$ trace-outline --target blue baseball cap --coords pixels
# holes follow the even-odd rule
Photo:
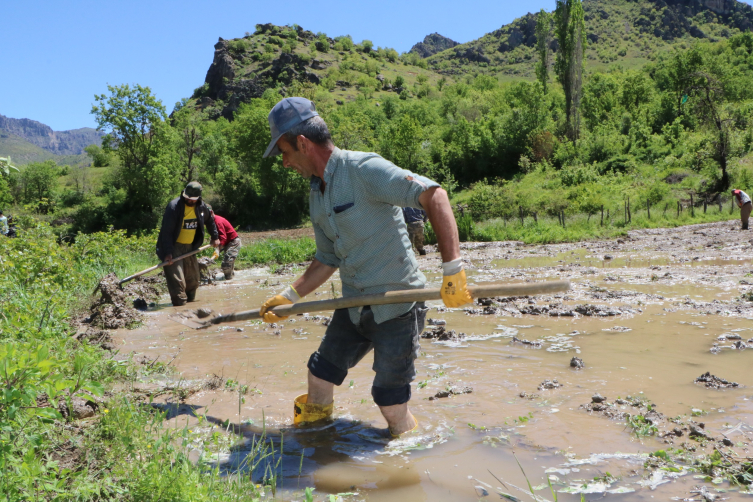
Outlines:
[[[285,98],[276,104],[270,112],[268,118],[272,139],[263,156],[265,158],[279,155],[282,153],[277,146],[277,142],[282,135],[301,123],[315,116],[319,115],[316,111],[314,103],[307,99],[300,97],[293,97],[289,98]]]

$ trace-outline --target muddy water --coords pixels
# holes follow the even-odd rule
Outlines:
[[[557,491],[586,491],[588,500],[606,495],[634,500],[690,497],[691,489],[703,482],[690,473],[674,478],[648,477],[643,465],[647,453],[673,446],[656,437],[637,438],[625,424],[579,409],[597,392],[611,400],[629,395],[646,397],[667,417],[696,415],[713,436],[740,422],[753,425],[751,358],[753,349],[709,351],[719,335],[737,333],[745,340],[753,337],[753,317],[730,306],[749,286],[740,284],[751,271],[750,259],[738,250],[738,237],[722,224],[699,227],[717,244],[699,252],[699,237],[687,229],[634,235],[626,247],[611,241],[581,245],[466,248],[463,252],[472,282],[499,280],[514,282],[570,277],[574,287],[569,294],[535,299],[536,305],[560,304],[565,307],[584,304],[631,307],[635,312],[605,318],[510,314],[472,315],[462,310],[439,311],[434,304],[427,317],[445,320],[448,328],[467,334],[459,343],[422,340],[411,407],[420,424],[417,432],[390,442],[385,436],[384,423],[370,396],[372,356],[367,356],[336,391],[336,422],[319,428],[292,429],[292,398],[306,392],[306,363],[326,329],[317,317],[295,316],[276,328],[250,321],[195,332],[166,318],[177,310],[164,303],[149,314],[145,328],[118,332],[124,350],[173,360],[181,378],[192,381],[214,373],[254,389],[239,403],[239,394],[230,390],[205,391],[189,397],[182,406],[166,400],[171,423],[197,430],[228,421],[238,427],[238,443],[216,459],[229,472],[245,463],[263,421],[275,442],[284,439],[278,498],[300,498],[300,489],[311,485],[319,493],[358,493],[350,498],[373,500],[475,500],[504,491],[527,501],[527,482],[516,462],[515,455],[539,496],[552,500],[546,477]],[[252,308],[293,280],[295,275],[271,275],[262,269],[240,272],[234,281],[201,288],[193,309],[205,306],[222,313]],[[706,371],[744,386],[738,389],[710,390],[692,382]],[[433,287],[438,286],[437,255],[421,259]],[[473,388],[471,393],[433,400],[428,399],[449,386]],[[655,250],[656,236],[675,243],[670,251]],[[310,299],[329,299],[332,289],[329,282]],[[545,380],[556,379],[563,387],[550,390],[536,388]],[[513,342],[512,337],[543,342],[540,349]],[[586,368],[577,371],[568,364],[574,355],[583,359]],[[741,446],[749,442],[742,431],[730,437]],[[594,481],[608,472],[618,480],[610,483]],[[604,291],[620,291],[623,297],[603,299]],[[564,500],[578,500],[581,495],[557,494]],[[745,496],[734,492],[725,495],[734,500]],[[730,489],[726,482],[708,489]],[[199,424],[196,415],[206,416],[207,422]],[[710,315],[709,305],[721,305]],[[254,475],[262,476],[263,463]]]

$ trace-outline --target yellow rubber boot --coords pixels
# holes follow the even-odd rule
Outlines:
[[[294,405],[294,425],[300,425],[306,423],[314,422],[325,419],[330,418],[332,415],[334,407],[334,402],[326,405],[307,403],[308,394],[304,394],[295,398]]]

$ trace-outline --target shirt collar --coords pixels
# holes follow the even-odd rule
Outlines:
[[[325,168],[324,172],[323,179],[327,180],[333,175],[339,163],[341,155],[341,150],[335,146]]]

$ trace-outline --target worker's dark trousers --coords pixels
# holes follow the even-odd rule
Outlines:
[[[195,297],[200,281],[200,274],[198,262],[196,255],[193,255],[173,263],[173,265],[165,265],[164,270],[168,288],[173,306],[178,306],[185,305],[187,301],[194,301]],[[175,243],[172,256],[176,257],[194,250],[192,244],[185,244]]]
[[[753,203],[747,201],[741,208],[741,212],[742,230],[748,230],[749,226],[749,219],[751,212],[752,207],[753,209]]]

